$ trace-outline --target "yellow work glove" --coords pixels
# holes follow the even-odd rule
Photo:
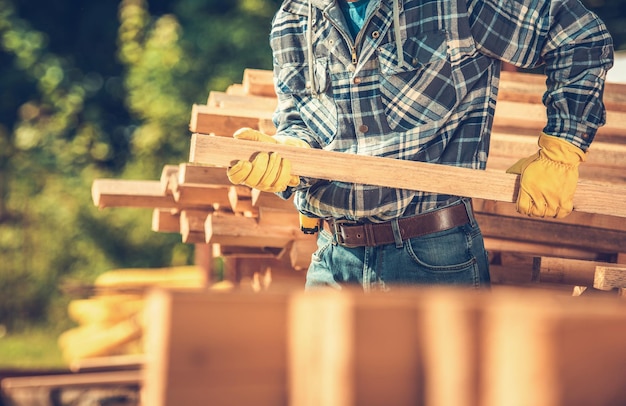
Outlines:
[[[573,211],[573,198],[578,180],[578,165],[585,160],[585,152],[568,142],[553,136],[542,133],[538,143],[540,148],[538,152],[527,158],[522,159],[508,169],[507,173],[520,174],[520,188],[516,204],[516,208],[518,212],[529,216],[563,218]]]
[[[279,153],[273,153],[259,152],[252,161],[238,161],[227,170],[227,175],[230,181],[234,184],[242,184],[266,192],[280,192],[285,190],[289,186],[296,187],[300,182],[299,176],[291,175],[291,169],[292,165],[290,160],[280,157]],[[249,128],[243,128],[234,133],[234,138],[248,140],[295,146],[304,147],[310,147],[306,142],[297,138],[288,136],[270,136]]]

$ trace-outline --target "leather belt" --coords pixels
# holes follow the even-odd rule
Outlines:
[[[413,216],[398,219],[399,231],[402,241],[413,238],[465,225],[470,221],[465,204],[461,203]],[[338,244],[347,247],[376,246],[394,243],[395,239],[391,221],[380,223],[357,223],[346,220],[325,219],[330,228],[330,232],[334,234]]]

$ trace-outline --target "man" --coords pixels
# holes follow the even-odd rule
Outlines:
[[[499,74],[503,61],[524,69],[545,65],[547,89],[543,99],[547,109],[547,123],[539,139],[540,152],[517,163],[508,171],[521,174],[521,187],[516,210],[530,216],[561,218],[572,211],[572,200],[578,177],[578,166],[605,117],[602,95],[606,72],[612,64],[613,52],[611,37],[602,22],[576,0],[285,0],[275,16],[270,37],[273,54],[278,107],[275,116],[277,137],[269,137],[247,129],[234,136],[355,154],[419,161],[479,169],[485,168],[498,87]],[[347,283],[359,283],[366,290],[385,289],[397,284],[459,284],[479,287],[489,285],[488,262],[480,230],[473,216],[470,200],[454,196],[290,176],[290,162],[273,153],[250,162],[240,161],[227,171],[232,182],[294,197],[295,206],[304,215],[325,220],[308,273],[306,287],[330,286],[338,288]]]

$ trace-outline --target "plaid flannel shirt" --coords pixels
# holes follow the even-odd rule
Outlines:
[[[278,106],[274,119],[279,134],[302,138],[313,147],[353,154],[401,159],[480,169],[486,165],[502,60],[524,69],[545,65],[547,89],[543,99],[547,109],[547,122],[544,132],[564,139],[586,151],[606,117],[602,97],[605,76],[613,61],[612,40],[603,23],[576,0],[399,0],[399,15],[393,16],[392,0],[371,0],[364,26],[354,42],[336,0],[290,0],[285,0],[274,18],[270,38],[273,53],[275,85],[278,97]],[[453,196],[334,181],[303,179],[301,185],[280,194],[287,199],[293,192],[296,208],[308,215],[378,222],[427,211],[459,199]],[[398,53],[396,37],[399,32],[402,54]]]

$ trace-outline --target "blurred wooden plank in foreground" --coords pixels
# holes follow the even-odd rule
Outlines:
[[[575,297],[530,290],[501,288],[491,292],[452,288],[391,288],[393,293],[351,291],[280,292],[249,294],[242,291],[225,293],[154,291],[149,298],[145,395],[145,404],[156,406],[173,404],[204,405],[210,400],[213,405],[237,404],[319,406],[361,406],[385,404],[491,406],[524,406],[616,405],[626,403],[626,378],[622,373],[626,360],[626,302],[618,297]]]

